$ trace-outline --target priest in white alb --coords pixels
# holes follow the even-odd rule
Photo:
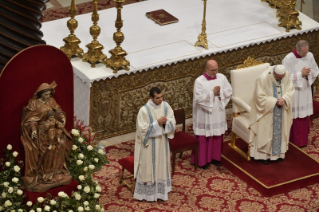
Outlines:
[[[299,147],[307,146],[308,142],[308,135],[310,131],[310,117],[313,113],[313,106],[312,91],[311,87],[313,83],[316,79],[319,73],[318,66],[315,61],[313,54],[309,50],[309,46],[308,42],[304,40],[301,40],[297,42],[295,50],[287,55],[283,60],[282,63],[290,74],[293,84],[295,88],[295,95],[294,95],[292,108],[293,122],[291,129],[290,136],[290,141]]]
[[[232,88],[227,79],[223,74],[218,73],[218,63],[214,60],[208,60],[206,64],[206,72],[195,80],[193,98],[193,131],[199,143],[198,148],[198,166],[204,169],[208,169],[209,164],[211,163],[217,166],[221,166],[221,157],[223,137],[224,134],[227,129],[227,124],[225,108],[231,97],[232,93]],[[191,163],[194,163],[194,153],[192,153]]]
[[[150,98],[146,104],[139,111],[137,116],[136,127],[135,149],[134,156],[134,179],[136,179],[136,184],[133,198],[140,200],[155,201],[159,199],[164,200],[168,200],[168,194],[172,189],[170,171],[170,151],[168,138],[172,139],[174,137],[175,127],[175,120],[173,111],[169,104],[163,100],[163,96],[161,90],[154,86],[150,91]]]
[[[251,129],[249,142],[250,150],[250,156],[257,160],[262,160],[265,165],[269,164],[269,160],[273,160],[284,161],[285,155],[288,149],[290,128],[292,124],[292,100],[294,92],[294,87],[290,78],[290,76],[283,65],[278,65],[267,68],[256,80],[255,89],[252,99],[249,129]]]

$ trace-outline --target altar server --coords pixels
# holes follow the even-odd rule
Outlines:
[[[310,117],[313,113],[313,104],[311,86],[316,79],[319,73],[318,66],[315,61],[313,54],[309,50],[309,46],[308,42],[304,40],[301,40],[297,42],[295,50],[287,55],[283,60],[282,63],[290,74],[295,90],[293,101],[292,109],[293,121],[290,134],[290,141],[299,147],[307,146],[308,142],[308,136],[310,129]]]
[[[225,108],[231,97],[232,93],[232,88],[227,79],[223,74],[218,73],[218,63],[214,60],[208,60],[206,64],[206,72],[195,80],[193,99],[193,130],[195,135],[199,142],[198,153],[198,165],[204,169],[208,169],[209,164],[211,163],[217,166],[221,166],[221,156],[223,137],[224,132],[227,130],[227,124]],[[194,163],[194,153],[192,153],[191,163]]]
[[[276,65],[278,66],[270,67],[265,70],[256,80],[255,89],[252,100],[249,129],[251,129],[249,142],[250,148],[250,156],[257,160],[262,160],[265,165],[269,164],[269,160],[276,160],[283,161],[285,157],[285,154],[288,149],[289,135],[290,129],[292,122],[292,100],[294,92],[294,88],[289,74],[283,65]]]
[[[172,189],[170,171],[170,152],[168,138],[172,139],[174,137],[175,127],[175,120],[173,111],[169,104],[163,100],[163,96],[161,90],[154,86],[150,91],[150,98],[146,104],[139,111],[137,116],[136,127],[137,131],[135,141],[134,164],[134,177],[136,180],[136,185],[134,194],[134,198],[139,200],[156,201],[159,199],[164,200],[168,200],[168,194]]]

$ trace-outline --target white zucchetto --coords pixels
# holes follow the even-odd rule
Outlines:
[[[285,68],[283,65],[278,65],[274,66],[274,69],[273,69],[275,73],[281,75],[286,73],[286,69]]]

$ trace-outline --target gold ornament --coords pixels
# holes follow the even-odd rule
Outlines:
[[[295,28],[299,30],[301,30],[300,24],[301,26],[302,24],[298,17],[299,16],[299,12],[295,10],[296,2],[296,0],[283,0],[281,4],[281,8],[279,9],[278,14],[280,17],[278,26],[280,27],[284,27],[286,28],[286,32],[290,32],[291,27],[292,28]]]
[[[159,86],[165,95],[165,101],[169,102],[173,110],[174,109],[184,108],[187,119],[192,117],[193,89],[195,79],[202,74],[205,69],[206,61],[213,57],[209,55],[191,60],[184,60],[179,62],[145,71],[133,73],[129,75],[124,74],[110,79],[101,80],[93,82],[90,91],[90,124],[95,132],[98,132],[98,139],[108,138],[136,131],[136,117],[140,107],[144,105],[149,98],[148,93],[150,87]],[[275,40],[257,45],[251,45],[242,49],[241,48],[225,52],[221,52],[214,55],[214,59],[218,62],[219,68],[219,72],[225,75],[231,84],[230,71],[234,69],[245,61],[248,56],[253,56],[257,61],[261,61],[272,65],[281,64],[284,57],[294,49],[295,45],[298,40],[306,40],[310,43],[312,47],[311,51],[317,60],[319,60],[319,31],[313,31],[289,37]],[[231,103],[229,103],[227,108],[231,108]]]
[[[65,42],[65,45],[61,47],[60,46],[60,50],[64,52],[68,57],[71,61],[72,56],[77,56],[80,58],[84,57],[83,56],[83,49],[79,47],[79,44],[82,42],[74,34],[75,29],[78,27],[78,23],[76,19],[73,18],[75,17],[77,10],[75,0],[71,0],[71,5],[69,8],[69,12],[71,17],[72,18],[68,20],[67,25],[68,29],[69,29],[71,34],[67,37],[62,40]]]
[[[88,48],[88,52],[83,55],[84,59],[83,58],[83,62],[87,62],[91,63],[91,67],[94,68],[96,63],[99,62],[101,62],[107,58],[107,57],[102,51],[104,48],[102,44],[101,44],[97,41],[97,37],[99,36],[101,30],[97,23],[99,20],[99,15],[97,12],[97,4],[98,4],[97,0],[93,0],[93,11],[91,20],[93,21],[93,26],[90,27],[90,34],[92,35],[93,39],[93,41],[85,46]]]
[[[195,46],[202,46],[206,49],[208,49],[207,35],[206,32],[206,6],[207,0],[203,0],[204,2],[204,9],[202,25],[202,31],[200,35],[198,36],[198,40],[195,44]]]
[[[122,4],[127,0],[112,0],[116,3],[117,13],[117,18],[115,22],[115,26],[117,30],[113,35],[113,39],[116,43],[116,47],[108,52],[112,53],[111,54],[111,58],[105,60],[106,66],[113,69],[113,73],[117,73],[119,68],[123,68],[124,70],[128,71],[129,69],[130,62],[124,58],[127,54],[125,50],[123,50],[121,46],[120,46],[124,39],[124,34],[120,31],[123,26],[123,21],[121,18],[121,14]]]

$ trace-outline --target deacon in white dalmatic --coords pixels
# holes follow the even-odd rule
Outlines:
[[[282,63],[290,74],[295,90],[292,107],[293,123],[291,128],[290,137],[290,141],[299,147],[306,146],[308,143],[308,136],[310,129],[310,117],[313,113],[313,102],[312,95],[311,86],[316,79],[319,73],[318,65],[316,63],[313,54],[309,50],[309,46],[308,42],[304,40],[301,40],[297,42],[295,50],[287,55],[283,60]]]
[[[261,74],[256,80],[255,89],[252,100],[251,109],[250,122],[249,126],[251,131],[249,140],[250,150],[250,156],[257,160],[262,160],[266,166],[270,160],[276,160],[283,161],[288,147],[290,128],[292,124],[292,100],[294,92],[294,87],[290,78],[290,75],[282,64],[276,66],[270,67]]]
[[[170,171],[170,152],[168,140],[174,137],[175,127],[175,120],[173,111],[169,104],[163,100],[163,96],[160,89],[154,86],[150,91],[150,100],[139,111],[137,116],[136,127],[135,149],[134,156],[134,177],[136,180],[136,185],[134,193],[134,198],[139,200],[156,201],[159,199],[164,200],[168,200],[168,194],[172,189]]]

